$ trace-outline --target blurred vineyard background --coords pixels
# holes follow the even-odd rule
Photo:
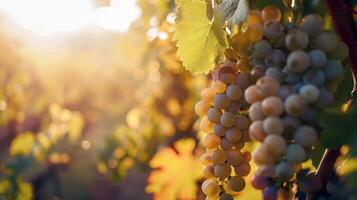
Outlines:
[[[140,10],[140,14],[125,32],[110,31],[94,25],[83,27],[79,30],[58,34],[42,35],[22,27],[6,12],[0,13],[0,112],[0,199],[126,199],[154,199],[165,200],[178,199],[187,200],[204,198],[199,188],[202,178],[202,168],[199,158],[203,151],[198,141],[202,134],[198,132],[199,124],[193,111],[201,90],[209,84],[209,76],[193,76],[183,68],[176,56],[176,45],[172,40],[175,18],[175,0],[138,0],[136,4]],[[237,199],[260,199],[260,194],[249,186]],[[111,5],[109,1],[94,1],[98,8]],[[313,9],[319,10],[320,3]],[[262,1],[262,5],[272,1]]]

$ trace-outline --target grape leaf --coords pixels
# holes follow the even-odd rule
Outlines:
[[[183,139],[178,141],[174,144],[175,150],[171,148],[165,147],[158,152],[150,162],[150,166],[155,169],[151,173],[148,179],[148,184],[146,188],[146,192],[153,193],[155,199],[175,200],[176,199],[196,199],[197,186],[196,182],[203,177],[202,170],[203,167],[198,158],[192,153],[195,147],[195,143],[193,139]]]
[[[178,6],[178,18],[175,30],[174,40],[176,40],[178,49],[177,53],[185,68],[195,74],[202,73],[207,73],[215,67],[215,63],[221,60],[224,56],[224,51],[227,46],[226,34],[223,30],[223,23],[216,11],[213,11],[213,18],[209,20],[206,14],[207,5],[205,1],[197,0],[191,0],[183,1],[181,0],[176,2]]]

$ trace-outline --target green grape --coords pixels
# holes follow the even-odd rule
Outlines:
[[[226,138],[233,143],[238,143],[240,141],[242,134],[239,128],[233,127],[231,128],[229,128],[226,133]]]
[[[301,163],[305,160],[306,156],[306,153],[303,147],[297,144],[290,144],[287,148],[286,154],[286,158],[287,162],[292,163]]]
[[[270,152],[271,152],[276,156],[282,155],[286,150],[287,146],[285,139],[282,136],[278,135],[269,135],[265,138],[264,143],[265,147],[266,146],[269,151]]]
[[[325,52],[325,53],[329,53],[331,52],[337,47],[338,43],[338,38],[335,33],[328,31],[324,31],[317,36],[314,41],[317,48]]]
[[[210,122],[206,116],[204,117],[203,117],[200,123],[200,129],[206,133],[210,133],[212,131],[214,124]]]
[[[230,128],[231,127],[235,124],[236,120],[236,119],[235,115],[229,112],[224,112],[221,116],[220,121],[221,125],[226,128]]]
[[[284,125],[282,121],[279,117],[275,117],[269,116],[271,117],[267,117],[263,122],[263,130],[268,134],[276,134],[281,135],[283,133],[284,129]]]
[[[209,105],[210,104],[204,101],[199,101],[195,106],[195,110],[196,114],[200,116],[201,117],[207,114],[208,110],[212,107]]]
[[[344,60],[348,57],[349,53],[349,49],[347,45],[344,42],[340,41],[339,41],[335,49],[330,53],[329,54],[329,58],[339,60]]]
[[[235,101],[240,100],[241,96],[242,96],[242,92],[241,88],[237,85],[233,85],[235,84],[228,86],[227,91],[226,89],[226,94],[231,100]]]
[[[217,149],[211,152],[211,157],[212,161],[215,165],[222,164],[227,160],[228,156],[226,152],[227,151],[225,151],[221,149]]]
[[[221,111],[216,108],[210,108],[208,111],[207,116],[208,120],[212,122],[213,123],[217,124],[220,123],[220,119],[222,114],[221,115]]]
[[[225,163],[217,165],[214,166],[214,172],[215,176],[221,179],[224,179],[229,177],[231,173],[231,166]]]
[[[214,106],[219,109],[225,109],[229,107],[231,103],[231,101],[227,95],[225,94],[217,94],[214,99]]]
[[[209,103],[213,103],[213,98],[214,100],[215,94],[216,94],[214,89],[212,88],[204,88],[206,89],[202,90],[201,95],[201,99],[206,102]]]
[[[204,143],[203,141],[205,147],[209,149],[214,149],[218,147],[220,143],[221,138],[216,135],[212,133],[210,133],[206,135],[204,139]]]
[[[240,176],[234,176],[230,178],[228,182],[229,187],[235,192],[239,192],[243,190],[244,189],[246,184],[244,179]]]

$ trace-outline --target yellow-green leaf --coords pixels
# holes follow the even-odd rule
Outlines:
[[[164,148],[158,152],[150,162],[150,166],[156,170],[153,170],[148,179],[148,184],[146,188],[146,192],[153,193],[155,200],[159,200],[163,199],[167,200],[186,199],[196,199],[197,187],[197,181],[203,177],[202,169],[203,167],[198,158],[193,153],[195,147],[195,143],[193,139],[184,139],[176,142],[174,146],[176,150],[169,148]]]
[[[178,19],[174,39],[177,40],[177,45],[178,49],[177,53],[185,68],[194,73],[207,73],[214,68],[217,62],[223,59],[224,55],[224,51],[227,46],[226,34],[223,30],[223,23],[219,16],[215,11],[213,14],[213,18],[209,20],[206,14],[207,5],[205,1],[197,0],[188,0],[184,1],[180,0],[175,2],[178,4]]]

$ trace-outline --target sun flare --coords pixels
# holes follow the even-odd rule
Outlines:
[[[131,22],[137,18],[140,14],[140,10],[136,5],[136,0],[112,0],[110,6],[96,9],[93,6],[91,0],[28,0],[0,0],[0,10],[7,13],[20,25],[25,28],[40,34],[44,34],[73,31],[77,30],[87,25],[95,25],[105,29],[121,32],[127,30]]]

